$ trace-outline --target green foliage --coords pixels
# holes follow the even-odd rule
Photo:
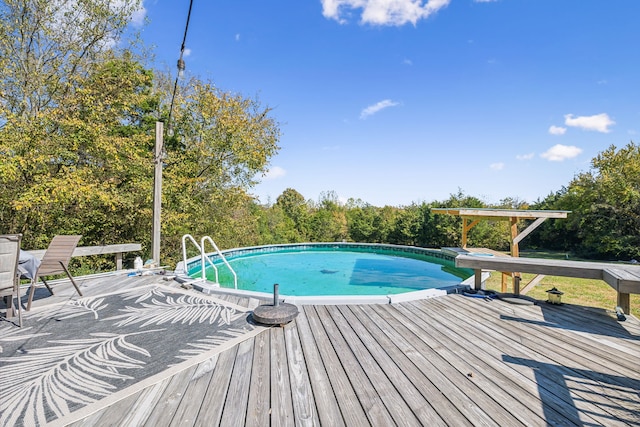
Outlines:
[[[620,150],[613,146],[598,154],[592,161],[590,171],[579,174],[572,180],[568,187],[548,197],[537,205],[536,208],[568,210],[572,211],[567,220],[559,221],[542,228],[536,243],[542,247],[570,250],[583,257],[615,260],[640,258],[640,147],[632,142]],[[557,246],[564,243],[564,247]]]
[[[303,196],[294,189],[288,188],[277,198],[274,208],[276,209],[280,209],[285,216],[291,221],[294,227],[294,241],[304,241],[309,232],[310,224],[310,210]]]
[[[132,241],[141,242],[148,257],[151,231],[155,132],[155,121],[169,116],[167,108],[173,87],[166,76],[145,69],[131,52],[118,49],[120,36],[141,1],[117,2],[90,0],[79,2],[37,0],[32,2],[6,1],[0,4],[0,64],[4,67],[0,82],[0,224],[0,232],[21,232],[24,236],[23,245],[27,248],[45,248],[54,234],[83,234],[81,245],[111,244]],[[279,129],[268,108],[262,107],[258,101],[219,90],[210,83],[194,79],[180,86],[174,109],[173,133],[166,138],[162,209],[162,253],[169,255],[161,261],[171,264],[181,256],[180,243],[182,234],[211,235],[221,247],[242,246],[256,241],[259,213],[247,191],[256,182],[255,177],[265,172],[269,160],[278,150]],[[101,262],[96,260],[95,269],[101,268]]]
[[[134,127],[139,121],[137,107],[141,100],[150,97],[152,75],[126,56],[112,57],[95,68],[93,73],[78,81],[78,87],[55,105],[40,112],[36,117],[8,114],[6,124],[0,131],[0,152],[2,159],[0,170],[0,183],[8,190],[1,194],[0,215],[7,230],[18,231],[24,234],[26,247],[45,247],[53,234],[78,233],[84,236],[84,244],[116,243],[138,238],[137,230],[145,228],[145,222],[137,207],[144,207],[148,200],[140,200],[140,194],[150,194],[148,163],[149,138],[143,128],[122,137],[120,130],[125,122]],[[146,186],[149,192],[139,191]]]

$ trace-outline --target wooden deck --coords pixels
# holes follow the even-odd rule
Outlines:
[[[617,322],[612,313],[570,305],[554,306],[543,303],[531,307],[453,295],[425,300],[391,305],[303,306],[297,319],[283,328],[273,327],[211,359],[164,380],[76,422],[73,426],[105,425],[192,426],[339,425],[518,426],[577,425],[640,426],[640,322],[630,315],[625,322]],[[118,285],[110,278],[79,280],[84,294],[109,292],[115,286],[137,286],[140,282],[153,280],[153,276],[121,279]],[[260,301],[226,296],[227,300],[254,308]],[[74,294],[58,285],[55,300]],[[55,298],[37,299],[36,304],[44,304]]]

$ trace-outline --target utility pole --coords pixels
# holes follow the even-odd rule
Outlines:
[[[153,213],[152,238],[152,257],[153,263],[160,267],[160,251],[161,233],[160,229],[161,223],[161,207],[162,187],[163,149],[163,122],[157,121],[155,129],[154,171]]]

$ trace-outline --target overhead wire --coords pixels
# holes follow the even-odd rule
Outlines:
[[[180,55],[177,63],[178,71],[175,80],[171,99],[169,111],[167,122],[167,130],[170,136],[172,135],[172,124],[171,122],[176,94],[178,89],[178,83],[185,69],[184,54],[188,30],[192,8],[193,0],[190,0],[183,38],[180,50]]]

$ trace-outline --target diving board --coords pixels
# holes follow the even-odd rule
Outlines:
[[[476,283],[477,288],[483,270],[493,270],[503,272],[516,272],[603,280],[617,292],[617,303],[628,315],[630,307],[629,293],[640,294],[640,266],[625,265],[608,263],[531,258],[483,256],[460,254],[455,259],[455,267],[470,268],[475,269]],[[515,281],[514,286],[514,293],[519,295],[519,281]]]

